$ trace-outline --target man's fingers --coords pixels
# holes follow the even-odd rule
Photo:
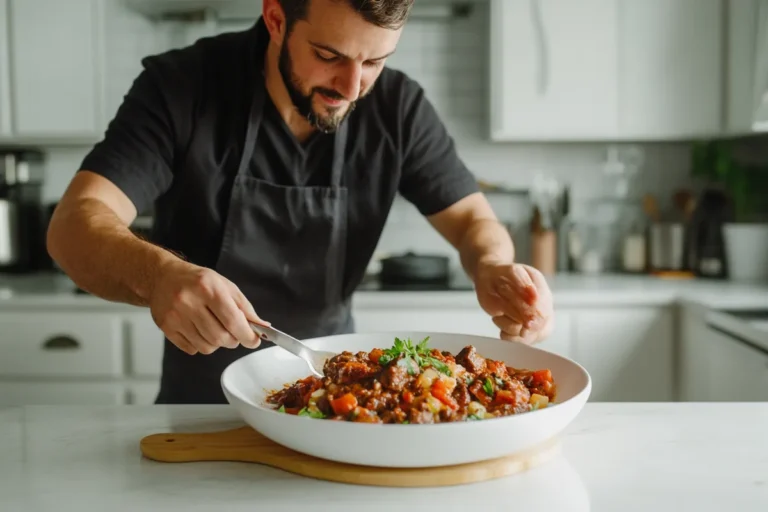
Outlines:
[[[513,266],[513,273],[515,277],[517,290],[523,300],[527,305],[532,306],[535,304],[538,297],[536,286],[532,278],[524,266],[517,264]]]
[[[184,335],[182,332],[177,331],[170,334],[172,335],[167,335],[168,339],[181,350],[189,355],[194,355],[199,352],[192,344]]]
[[[499,315],[492,318],[493,323],[501,330],[507,333],[507,334],[518,335],[523,327],[521,323],[517,320],[506,315]]]
[[[268,326],[270,325],[270,323],[260,318],[250,303],[245,296],[238,288],[233,291],[232,297],[239,309],[244,313],[246,321],[254,324]],[[261,342],[261,338],[253,329],[249,324],[248,326],[250,333],[248,337],[240,342],[247,348],[254,349],[258,347]]]

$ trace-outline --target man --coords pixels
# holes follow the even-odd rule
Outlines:
[[[455,151],[454,145],[420,86],[403,74],[383,66],[395,49],[413,0],[264,0],[262,18],[247,31],[203,39],[192,46],[148,58],[101,142],[88,155],[58,205],[49,229],[48,244],[52,257],[81,288],[107,300],[146,306],[166,336],[159,403],[224,403],[219,381],[222,370],[238,357],[271,344],[259,340],[248,323],[270,323],[300,339],[354,331],[349,299],[363,276],[397,192],[413,203],[460,253],[462,265],[475,284],[479,302],[506,339],[535,343],[551,330],[552,298],[541,273],[514,263],[513,244]],[[154,205],[153,243],[138,239],[127,229],[138,213]]]

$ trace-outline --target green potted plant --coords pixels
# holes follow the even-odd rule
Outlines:
[[[707,140],[693,142],[691,168],[692,176],[707,186],[718,186],[727,193],[733,207],[733,221],[724,225],[724,237],[729,263],[728,273],[732,280],[768,280],[768,143],[765,138],[756,137],[750,138]]]

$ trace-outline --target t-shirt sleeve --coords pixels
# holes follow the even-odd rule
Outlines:
[[[145,212],[171,185],[173,177],[173,165],[177,134],[173,116],[175,107],[170,104],[169,98],[175,97],[168,90],[177,86],[174,80],[166,80],[169,69],[150,57],[143,60],[144,67],[132,84],[113,118],[108,126],[103,139],[95,145],[82,162],[81,169],[96,173],[108,179],[123,191],[134,204],[139,213]],[[185,89],[176,89],[176,102],[182,102],[186,94]]]
[[[428,216],[439,212],[467,196],[480,190],[476,179],[463,162],[457,153],[454,141],[431,103],[427,98],[423,89],[410,80],[404,103],[403,130],[404,151],[402,173],[399,189],[400,194],[417,208],[421,214]]]

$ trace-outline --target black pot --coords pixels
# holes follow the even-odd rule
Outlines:
[[[402,255],[383,258],[381,262],[381,271],[378,280],[383,284],[438,283],[448,283],[450,275],[450,261],[447,256],[433,255],[419,255],[409,252]]]

